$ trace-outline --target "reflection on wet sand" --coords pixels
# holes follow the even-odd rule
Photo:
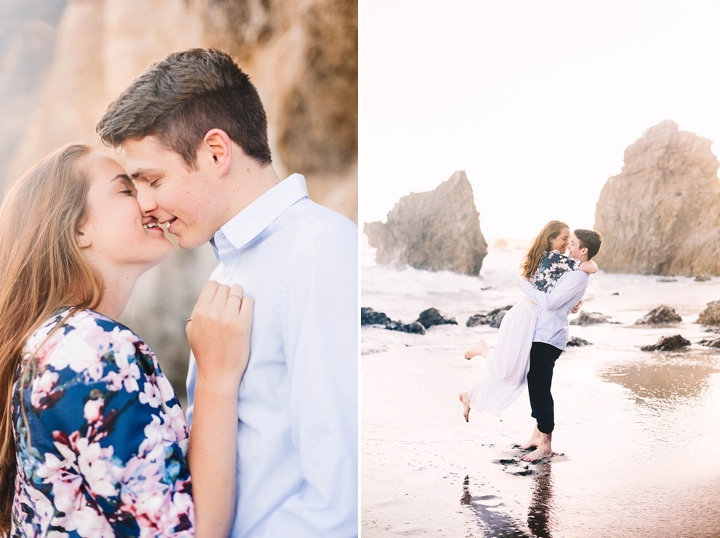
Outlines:
[[[551,532],[553,497],[553,485],[551,473],[552,467],[549,462],[544,462],[536,465],[535,469],[533,489],[531,503],[528,513],[528,525],[533,535],[539,538],[552,538]]]
[[[719,371],[717,354],[704,354],[685,353],[666,356],[655,353],[651,359],[640,363],[628,363],[615,365],[600,374],[601,379],[618,384],[632,391],[638,404],[653,408],[666,407],[668,403],[672,404],[687,399],[700,397],[709,386],[710,377]]]
[[[532,466],[531,474],[533,481],[531,502],[528,511],[527,526],[503,511],[504,504],[500,498],[494,495],[481,495],[473,496],[470,491],[470,479],[467,475],[463,482],[463,491],[460,501],[461,505],[470,507],[478,521],[478,525],[484,532],[484,536],[503,538],[552,538],[551,528],[552,522],[553,488],[550,462],[542,462]]]

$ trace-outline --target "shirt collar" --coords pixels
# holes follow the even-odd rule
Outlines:
[[[220,261],[227,263],[236,255],[237,251],[257,237],[285,211],[299,200],[308,196],[305,178],[299,174],[292,174],[259,197],[224,225],[215,234],[211,241],[216,257]]]

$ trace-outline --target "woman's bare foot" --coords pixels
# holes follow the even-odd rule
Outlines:
[[[470,401],[469,397],[467,393],[464,392],[459,394],[459,398],[460,400],[463,404],[464,409],[463,410],[463,414],[465,418],[466,422],[469,422],[470,402]]]
[[[479,340],[476,344],[472,346],[469,350],[465,352],[464,356],[468,360],[475,356],[480,355],[486,358],[490,349],[484,340]]]
[[[542,433],[538,429],[536,425],[530,439],[524,444],[520,446],[520,450],[527,450],[538,447],[542,440]]]

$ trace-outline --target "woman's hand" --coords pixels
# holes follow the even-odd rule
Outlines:
[[[197,363],[198,375],[224,385],[234,386],[236,392],[247,365],[249,357],[253,304],[252,298],[243,296],[244,292],[242,286],[235,284],[231,287],[226,286],[210,280],[202,291],[186,327],[186,334]]]

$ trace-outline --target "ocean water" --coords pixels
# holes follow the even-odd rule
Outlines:
[[[362,327],[361,446],[362,536],[538,537],[720,537],[720,461],[715,452],[720,446],[720,350],[700,346],[697,341],[714,335],[694,322],[707,302],[720,299],[720,277],[704,283],[681,276],[671,283],[654,276],[598,274],[592,275],[583,310],[601,312],[617,323],[583,327],[571,326],[571,334],[592,342],[590,346],[568,349],[556,363],[553,387],[557,420],[552,445],[558,454],[548,462],[529,464],[518,461],[522,453],[513,446],[527,440],[533,427],[526,390],[499,418],[471,411],[469,424],[464,421],[457,393],[470,389],[484,372],[483,357],[465,360],[461,354],[480,337],[493,346],[499,330],[486,327],[465,327],[468,316],[517,302],[522,297],[517,269],[524,253],[523,249],[490,249],[479,278],[410,269],[396,270],[374,265],[374,252],[365,243],[362,254],[362,304],[409,323],[424,309],[435,306],[460,324],[431,327],[425,335],[413,335],[372,327]],[[660,303],[673,306],[684,322],[666,328],[633,326],[634,322]],[[694,344],[686,350],[672,353],[642,352],[639,347],[671,334],[681,334]]]

